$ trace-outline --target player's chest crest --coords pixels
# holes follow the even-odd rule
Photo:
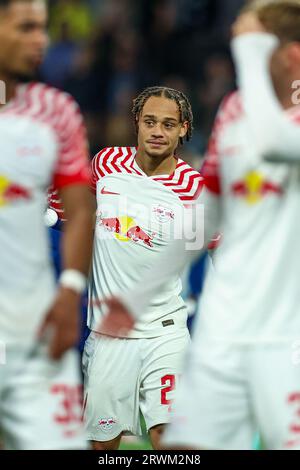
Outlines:
[[[153,205],[152,214],[153,212],[154,217],[158,222],[162,224],[166,224],[171,221],[175,219],[175,214],[174,210],[170,207],[165,205],[159,204],[155,205]]]

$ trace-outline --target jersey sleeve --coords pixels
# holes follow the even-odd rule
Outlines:
[[[113,150],[109,148],[105,148],[96,154],[92,160],[91,167],[91,189],[94,194],[96,194],[96,189],[97,183],[105,174],[105,166],[108,155],[110,155],[112,151]]]
[[[83,119],[78,106],[70,96],[64,94],[60,94],[59,99],[57,96],[57,113],[59,115],[54,124],[54,128],[58,143],[58,154],[57,163],[54,171],[53,180],[53,187],[59,190],[64,187],[75,184],[90,184],[90,170],[88,154],[88,146],[85,125],[84,127]]]

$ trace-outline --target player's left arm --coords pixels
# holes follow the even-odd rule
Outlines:
[[[233,27],[232,52],[236,67],[238,83],[242,97],[244,109],[252,135],[252,141],[259,157],[269,161],[280,162],[300,162],[300,126],[290,120],[278,99],[274,89],[270,72],[270,63],[272,55],[279,45],[279,40],[275,35],[267,33],[254,13],[245,13],[239,17]],[[292,106],[292,95],[293,91],[291,89],[291,108]]]

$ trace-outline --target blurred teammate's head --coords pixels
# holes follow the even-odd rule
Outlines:
[[[138,145],[140,150],[145,152],[150,156],[162,158],[173,155],[180,142],[183,143],[184,139],[188,140],[192,137],[193,123],[193,116],[190,103],[186,96],[181,92],[167,87],[151,87],[144,90],[134,101],[133,111],[134,121],[138,137]]]
[[[275,82],[286,81],[290,78],[295,79],[300,78],[300,0],[284,0],[262,1],[253,2],[253,8],[262,24],[267,31],[276,35],[280,41],[280,46],[274,54],[272,59],[271,66],[272,76]]]
[[[34,76],[43,58],[48,40],[46,31],[47,17],[47,9],[45,0],[0,0],[0,76],[9,79],[27,79]]]

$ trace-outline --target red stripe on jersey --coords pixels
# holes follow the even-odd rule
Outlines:
[[[196,200],[199,196],[203,185],[203,179],[199,172],[198,172],[188,165],[187,163],[180,160],[173,176],[173,182],[162,181],[163,184],[174,192],[179,195],[180,199],[183,201],[192,201]],[[197,182],[198,178],[200,180],[198,184]]]
[[[185,177],[188,173],[192,173],[195,174],[195,170],[193,168],[189,167],[180,172],[180,176],[178,180],[179,181],[169,182],[163,183],[164,185],[168,187],[169,186],[178,186],[182,185]]]
[[[120,164],[123,169],[128,173],[132,173],[131,172],[127,167],[127,164],[130,160],[131,157],[132,159],[133,153],[130,147],[126,147],[127,155],[125,159],[120,161]]]
[[[160,178],[154,178],[154,180],[160,182],[178,195],[182,201],[192,201],[196,200],[199,196],[203,185],[202,178],[199,172],[194,169],[189,165],[185,162],[179,159],[178,164],[176,168],[174,173],[168,177]],[[200,178],[201,182],[200,181],[198,185],[194,180]]]
[[[119,170],[119,168],[117,164],[118,159],[120,159],[123,155],[122,149],[120,146],[117,153],[115,156],[114,155],[111,161],[111,164],[115,171],[118,172]]]
[[[178,193],[178,192],[183,194],[186,193],[190,192],[195,183],[195,180],[199,180],[203,181],[203,180],[202,176],[198,173],[194,173],[193,175],[190,175],[189,179],[188,179],[186,187],[179,188],[177,189],[173,189],[174,192]]]
[[[103,170],[102,170],[100,161],[103,155],[103,153],[107,150],[105,149],[104,149],[96,155],[92,161],[92,167],[93,173],[95,176],[95,178],[99,178],[104,176],[105,172],[104,174]]]
[[[107,149],[108,151],[103,155],[101,163],[104,173],[108,173],[108,174],[112,173],[112,171],[109,167],[108,165],[110,157],[114,154],[115,150],[114,148],[110,148],[112,149]]]
[[[180,191],[180,196],[179,196],[182,201],[195,201],[199,196],[201,192],[204,185],[203,179],[201,175],[197,182],[195,182],[191,185],[189,189],[184,191]],[[185,194],[188,193],[190,194]]]
[[[97,154],[95,156],[92,161],[91,165],[92,173],[92,189],[95,194],[96,192],[96,185],[98,180],[104,176],[105,176],[105,172],[103,170],[103,161],[105,157],[105,156],[109,150],[109,148],[105,148],[102,150]]]
[[[185,161],[179,160],[179,162],[175,170],[170,176],[166,177],[161,177],[163,178],[157,177],[159,178],[153,178],[153,180],[161,182],[167,181],[165,182],[172,180],[174,178],[175,174],[182,166],[186,166],[187,165]]]
[[[209,172],[206,167],[203,172],[204,176],[204,185],[208,190],[216,195],[220,195],[221,194],[221,190],[219,177],[214,169],[212,169],[212,173],[213,174],[209,175]]]
[[[146,177],[136,166],[135,158],[137,150],[135,147],[116,147],[112,148],[107,148],[98,153],[94,158],[92,163],[93,181],[95,186],[98,180],[107,175],[114,173],[128,173]],[[164,185],[174,192],[178,197],[184,201],[192,201],[198,198],[203,184],[201,174],[192,168],[185,162],[179,159],[177,166],[173,174],[167,177],[155,178],[151,178],[155,181]]]
[[[143,174],[140,170],[135,160],[135,158],[136,154],[134,154],[132,160],[130,164],[130,167],[135,173],[136,174],[140,176],[143,176]]]
[[[93,185],[95,190],[97,181],[103,177],[109,174],[122,172],[120,168],[122,162],[118,161],[123,157],[123,151],[121,147],[115,147],[111,148],[107,147],[102,150],[97,154],[95,156],[92,161],[92,171]],[[129,155],[127,159],[131,156]]]

